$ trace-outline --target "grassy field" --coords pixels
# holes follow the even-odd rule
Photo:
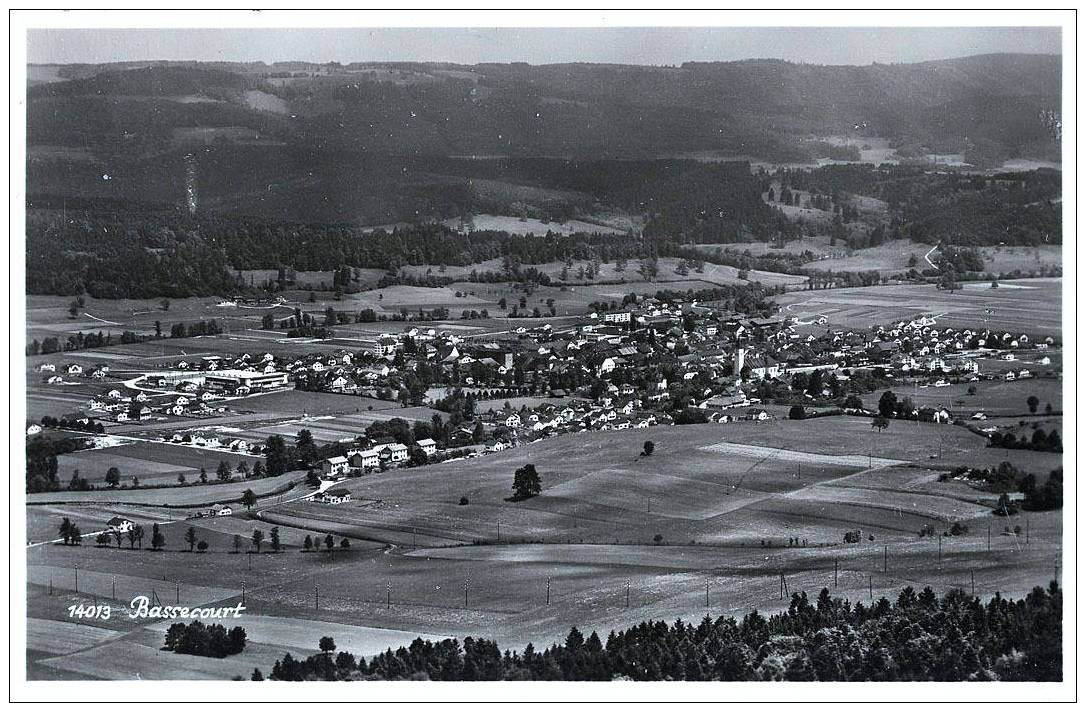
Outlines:
[[[605,632],[648,618],[699,620],[703,616],[779,609],[779,573],[785,572],[790,590],[816,591],[825,586],[856,602],[891,594],[906,585],[944,590],[976,583],[978,594],[1019,594],[1052,576],[1061,534],[1060,511],[996,518],[990,513],[995,497],[960,482],[936,481],[943,466],[989,465],[984,440],[960,428],[894,422],[882,434],[871,430],[869,419],[839,416],[806,421],[692,426],[569,435],[472,460],[386,472],[348,481],[356,499],[344,505],[268,502],[257,521],[242,516],[166,524],[167,552],[44,545],[28,550],[31,582],[44,585],[51,576],[68,598],[32,590],[33,617],[54,621],[70,599],[76,565],[80,567],[80,590],[108,598],[117,579],[118,598],[144,588],[187,602],[245,591],[251,643],[242,657],[206,663],[187,658],[151,659],[166,623],[149,624],[63,659],[54,654],[57,626],[41,625],[33,672],[48,679],[96,672],[130,677],[155,662],[183,678],[224,677],[259,666],[266,672],[284,650],[304,656],[322,634],[334,636],[340,648],[365,653],[403,642],[416,634],[494,637],[502,648],[559,641],[571,625]],[[231,553],[231,537],[274,522],[283,524],[284,553],[250,556]],[[535,462],[543,480],[543,495],[520,503],[507,502],[514,469]],[[351,552],[304,553],[297,548],[305,535],[351,536]],[[924,523],[943,529],[954,519],[971,526],[967,535],[937,541],[916,537]],[[91,511],[91,507],[36,506],[30,521],[55,525],[65,510]],[[189,554],[180,536],[190,523],[211,546],[208,554]],[[1029,517],[1030,545],[1003,532]],[[860,544],[842,545],[842,534],[860,528],[865,538]],[[639,456],[646,438],[657,446],[651,458]],[[127,668],[113,662],[117,656],[132,658]]]
[[[78,470],[81,476],[104,486],[105,472],[112,466],[121,470],[122,482],[130,484],[133,477],[138,477],[144,485],[152,483],[174,483],[178,474],[184,474],[188,482],[193,483],[197,481],[202,468],[213,478],[219,463],[226,460],[233,468],[243,459],[251,466],[257,459],[251,456],[223,451],[202,450],[194,447],[155,442],[136,441],[128,444],[100,449],[86,450],[58,456],[58,476],[63,484],[69,480],[73,472]]]
[[[223,484],[194,484],[164,488],[153,488],[130,490],[72,491],[27,494],[28,505],[48,503],[71,503],[139,505],[156,506],[170,505],[179,506],[212,504],[216,502],[229,503],[238,501],[245,490],[250,489],[259,496],[281,491],[291,482],[299,483],[304,477],[304,472],[289,472],[281,476],[247,481],[239,481]]]
[[[968,285],[961,290],[951,292],[937,289],[934,285],[890,285],[862,288],[835,289],[786,293],[776,299],[785,314],[797,315],[802,319],[824,314],[832,325],[859,328],[888,324],[924,314],[937,316],[939,325],[957,328],[987,326],[997,329],[1034,334],[1049,334],[1061,328],[1061,279],[1030,279],[1021,281],[1006,281],[996,290],[986,284]]]
[[[1062,381],[1055,379],[1026,379],[1016,382],[988,381],[939,387],[929,386],[925,388],[911,386],[901,386],[889,389],[899,396],[913,399],[915,404],[921,406],[946,407],[956,414],[972,414],[982,412],[992,417],[998,415],[1029,415],[1026,399],[1032,395],[1040,399],[1039,412],[1043,412],[1049,402],[1056,413],[1062,410]],[[875,408],[885,389],[862,396],[866,408]],[[969,395],[969,387],[976,387],[976,395]]]

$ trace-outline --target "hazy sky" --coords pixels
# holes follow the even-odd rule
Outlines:
[[[150,59],[246,61],[442,61],[465,63],[522,61],[535,64],[579,61],[640,64],[677,64],[687,61],[725,61],[749,58],[778,58],[791,61],[824,64],[855,64],[911,62],[999,52],[1060,54],[1060,29],[1055,27],[925,28],[729,28],[612,28],[608,29],[500,28],[152,29],[33,29],[28,31],[28,60],[32,63],[93,63]]]

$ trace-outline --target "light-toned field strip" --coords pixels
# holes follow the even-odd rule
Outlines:
[[[290,649],[315,649],[321,636],[332,636],[339,651],[349,651],[357,655],[371,656],[391,648],[409,645],[411,641],[419,637],[433,641],[444,639],[446,635],[423,633],[343,624],[324,621],[257,615],[245,613],[236,622],[246,629],[247,641],[276,645]],[[149,624],[146,628],[164,633],[171,623],[170,620]]]
[[[123,633],[114,630],[97,627],[76,621],[62,621],[28,618],[27,625],[27,643],[35,649],[53,654],[64,654],[96,645],[109,639],[121,636]]]
[[[701,447],[702,450],[757,459],[772,457],[779,461],[821,465],[828,464],[860,468],[873,467],[880,468],[905,463],[901,460],[854,454],[834,455],[804,452],[728,442],[723,442]]]

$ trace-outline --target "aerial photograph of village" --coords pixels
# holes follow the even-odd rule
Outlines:
[[[1063,37],[1060,27],[884,29],[764,27],[745,45],[743,30],[654,30],[563,29],[550,45],[528,29],[296,30],[289,35],[169,29],[148,38],[105,29],[29,29],[25,95],[25,370],[25,437],[25,518],[25,626],[27,681],[895,681],[1064,682],[1064,472],[1064,311],[1063,192]],[[853,60],[810,47],[834,44],[839,32]],[[386,61],[362,51],[368,41],[398,50]]]

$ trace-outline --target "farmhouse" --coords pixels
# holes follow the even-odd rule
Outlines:
[[[115,516],[106,522],[108,530],[119,533],[126,533],[130,531],[134,528],[134,524],[131,520],[117,516]]]
[[[337,456],[324,459],[320,463],[321,470],[324,475],[335,476],[342,472],[346,471],[349,465],[347,457],[342,456]]]
[[[407,460],[408,456],[408,448],[404,445],[399,443],[395,443],[385,447],[380,450],[380,457],[381,461],[392,463],[397,463]]]
[[[433,456],[437,451],[437,447],[436,443],[433,439],[427,438],[428,439],[417,440],[416,445],[428,456]]]
[[[350,501],[352,494],[350,490],[345,488],[333,488],[321,494],[318,498],[321,502],[332,504],[338,504]]]
[[[380,463],[380,451],[375,449],[367,450],[352,450],[347,453],[349,465],[354,468],[370,469],[378,467]]]

